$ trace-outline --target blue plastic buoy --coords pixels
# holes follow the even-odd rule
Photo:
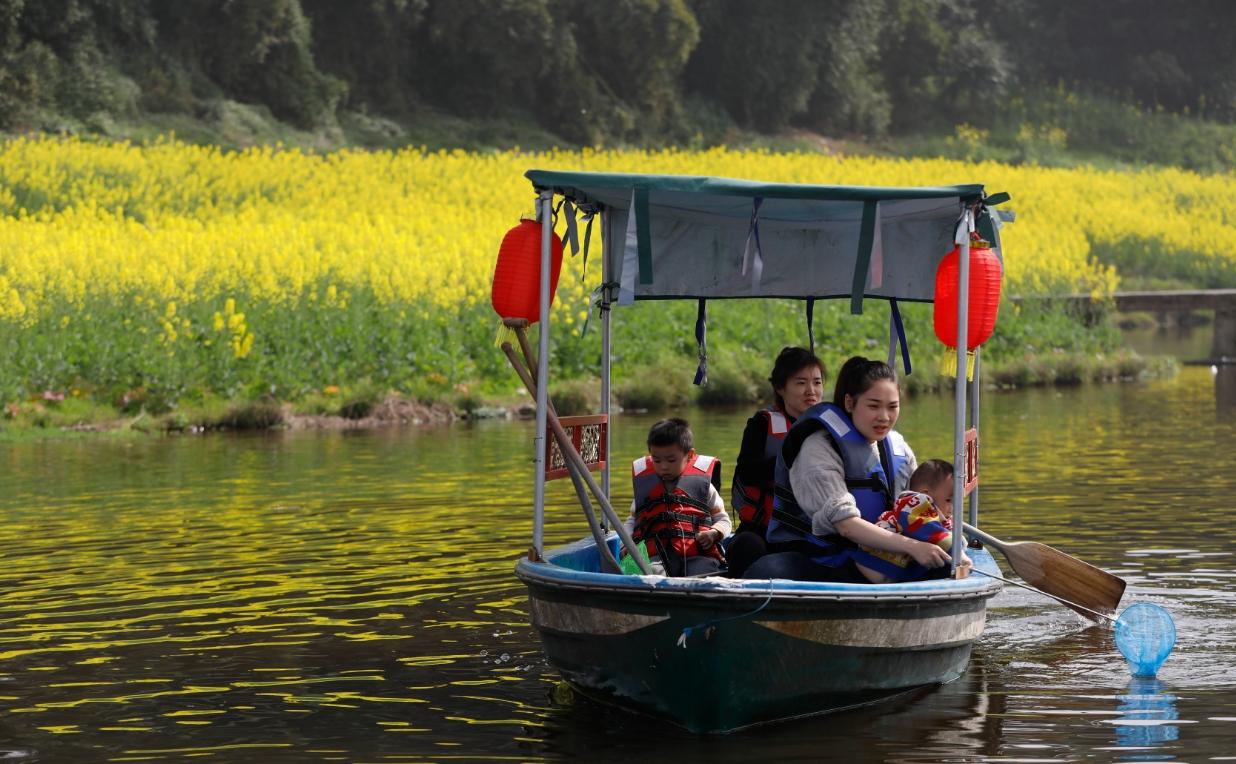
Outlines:
[[[1118,649],[1128,663],[1134,677],[1154,677],[1171,652],[1176,642],[1176,631],[1174,622],[1169,613],[1162,607],[1147,603],[1138,603],[1124,610],[1115,623],[1115,641]]]

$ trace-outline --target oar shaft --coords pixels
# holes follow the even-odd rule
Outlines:
[[[1018,581],[1011,580],[1004,577],[986,572],[977,568],[973,568],[972,571],[1001,581],[1005,583],[1020,587],[1043,595],[1056,600],[1070,607],[1085,611],[1101,618],[1105,619],[1114,623],[1116,619],[1110,616],[1091,609]]]
[[[991,535],[968,523],[963,523],[963,527],[966,534],[977,538],[984,543],[1000,551],[1004,552],[1006,546],[1003,542]]]

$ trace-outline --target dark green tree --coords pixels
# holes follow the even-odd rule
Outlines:
[[[1160,2],[1156,0],[1008,0],[993,18],[993,25],[1014,58],[1023,85],[1064,85],[1081,90],[1126,99],[1147,107],[1181,111],[1188,109],[1222,120],[1236,119],[1236,5],[1228,0],[1194,0],[1186,4]]]
[[[806,113],[795,121],[815,131],[826,133],[856,133],[879,136],[887,131],[891,117],[892,106],[880,69],[881,37],[885,22],[885,13],[878,3],[843,3],[834,4],[819,41],[817,85],[811,96]]]
[[[682,76],[689,57],[699,38],[699,27],[694,15],[683,0],[612,0],[606,3],[581,3],[568,1],[555,3],[563,11],[577,44],[587,55],[560,62],[560,66],[581,69],[585,80],[592,80],[631,119],[600,126],[602,131],[618,137],[633,126],[637,139],[653,141],[678,129],[683,120]]]
[[[416,99],[412,87],[414,76],[414,34],[422,23],[430,0],[357,0],[350,2],[335,0],[301,0],[302,7],[311,24],[315,61],[323,71],[347,83],[348,89],[344,105],[357,110],[371,109],[382,113],[398,115],[408,114]]]
[[[999,40],[989,27],[988,16],[996,11],[989,5],[975,0],[886,0],[886,24],[880,35],[880,68],[892,106],[892,130],[902,132],[917,131],[926,126],[951,126],[959,122],[982,120],[982,115],[991,111],[1003,93],[1010,75],[1009,66]]]
[[[692,6],[700,25],[699,43],[688,64],[686,78],[688,88],[720,104],[740,124],[762,130],[776,130],[784,127],[806,110],[820,73],[821,41],[830,11],[840,3],[809,0],[787,0],[775,3],[757,3],[744,0],[694,0]]]
[[[345,86],[341,82],[322,73],[313,61],[310,26],[297,0],[180,0],[174,3],[156,2],[151,6],[162,44],[189,68],[234,99],[266,104],[275,116],[301,127],[314,127],[331,119]]]

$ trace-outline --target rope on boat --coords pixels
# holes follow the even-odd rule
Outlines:
[[[684,628],[680,634],[676,644],[683,649],[688,649],[687,641],[691,635],[698,631],[703,631],[705,640],[710,639],[715,631],[715,626],[720,623],[743,618],[748,618],[755,615],[764,609],[771,601],[773,597],[773,579],[769,578],[769,593],[766,599],[756,608],[748,612],[722,618],[706,621]]]

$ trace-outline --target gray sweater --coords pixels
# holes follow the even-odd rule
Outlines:
[[[795,499],[804,512],[811,518],[813,534],[824,537],[837,534],[836,523],[847,518],[861,516],[853,495],[846,489],[843,463],[840,455],[828,440],[824,430],[812,434],[805,439],[789,473]],[[918,465],[915,455],[906,442],[906,463],[904,471],[894,478],[893,495],[905,489],[908,477]]]

